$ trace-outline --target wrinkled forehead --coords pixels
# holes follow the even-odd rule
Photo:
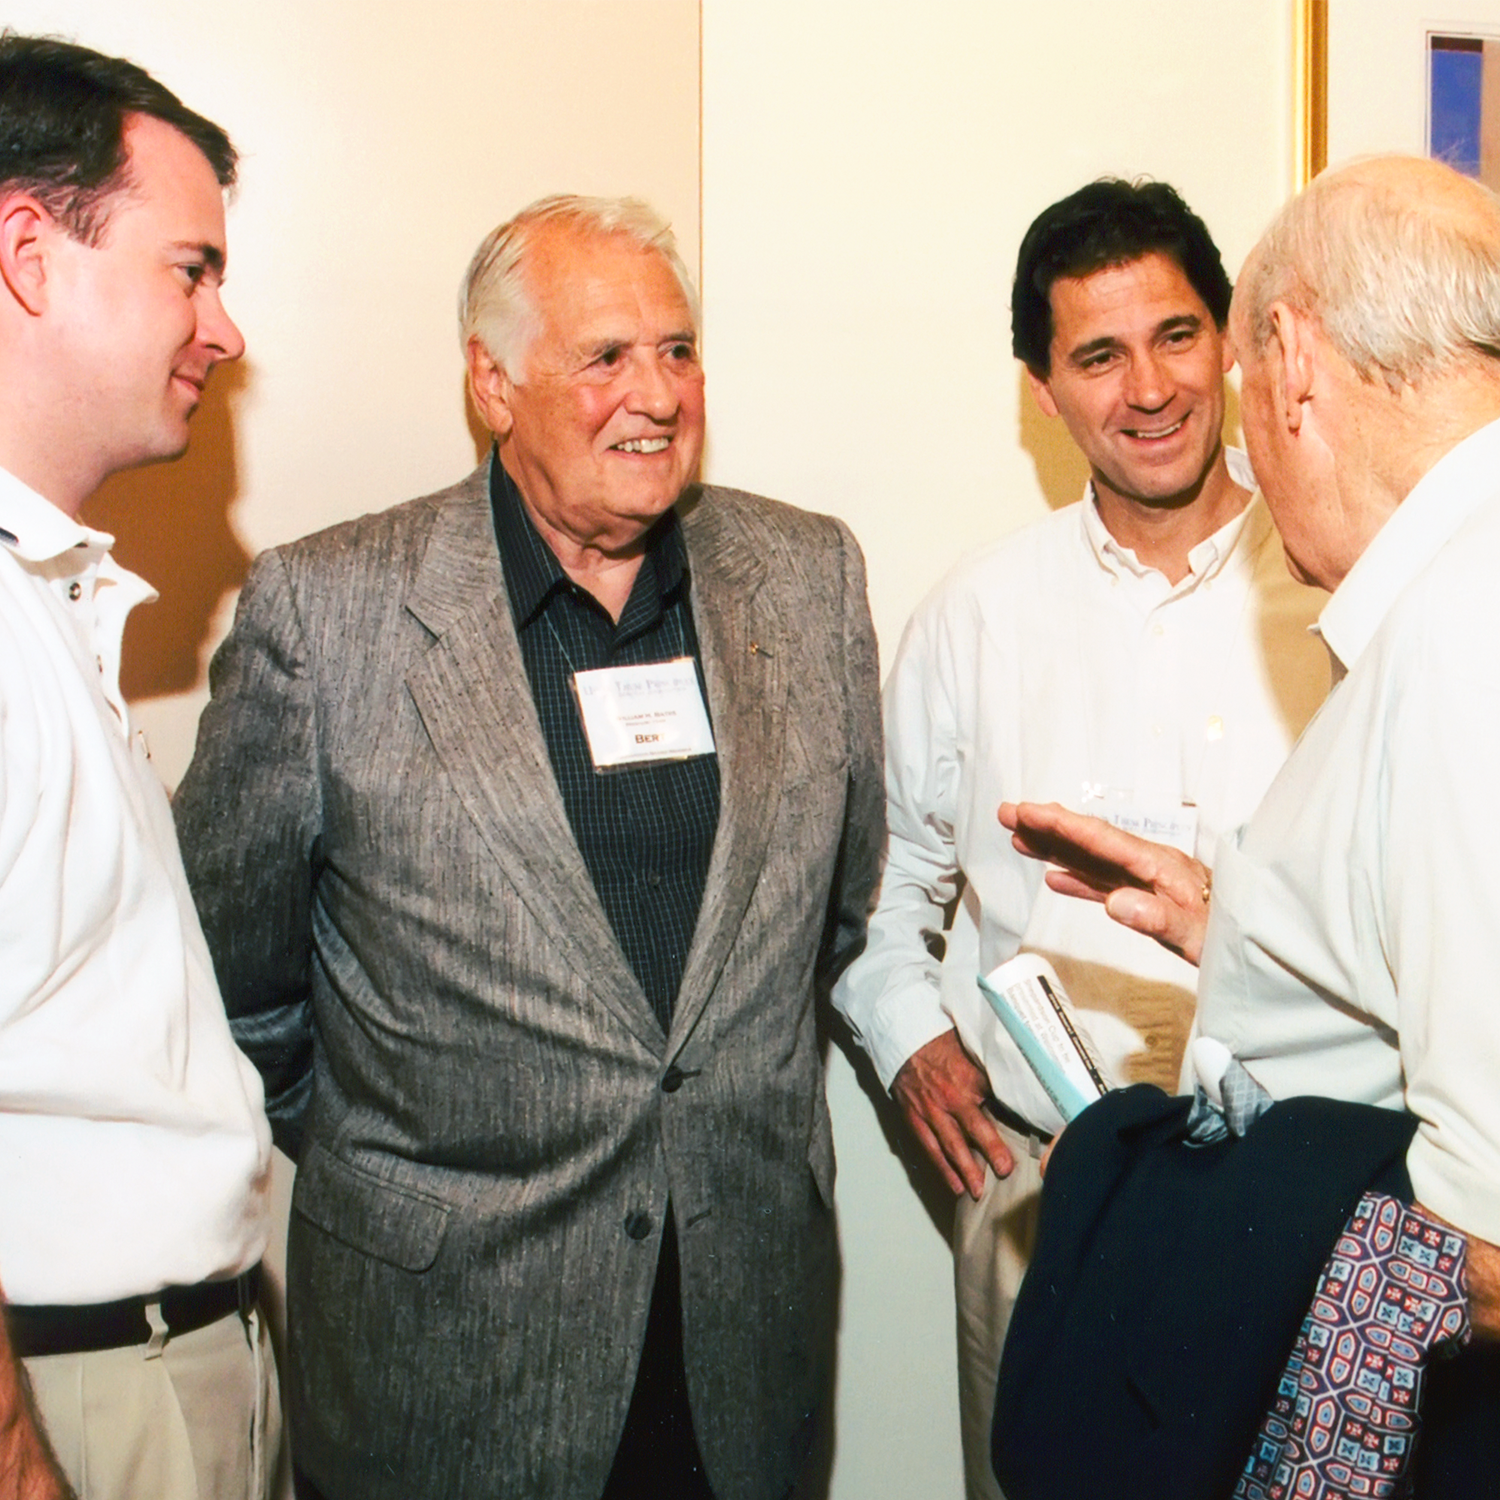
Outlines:
[[[537,226],[527,238],[521,268],[528,297],[542,323],[555,327],[583,318],[623,312],[648,304],[679,326],[670,331],[697,334],[697,311],[671,260],[661,249],[643,243],[628,233],[551,223]]]

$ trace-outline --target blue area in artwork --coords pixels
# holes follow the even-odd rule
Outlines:
[[[1430,156],[1447,162],[1460,172],[1477,177],[1480,170],[1480,136],[1483,69],[1483,53],[1479,51],[1460,51],[1434,47],[1431,52],[1431,127]]]

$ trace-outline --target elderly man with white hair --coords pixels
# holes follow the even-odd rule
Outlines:
[[[290,1408],[305,1491],[347,1500],[662,1496],[774,1500],[794,1492],[824,1440],[837,1277],[832,1148],[813,1005],[864,929],[883,834],[875,649],[858,546],[840,522],[695,481],[705,422],[696,297],[665,225],[639,202],[556,198],[536,203],[490,235],[473,260],[461,303],[472,398],[495,449],[464,483],[269,553],[256,563],[214,670],[196,757],[175,803],[186,861],[237,1037],[264,1074],[276,1139],[299,1160],[288,1255]]]
[[[1317,626],[1333,660],[1335,687],[1247,827],[1221,843],[1212,881],[1196,861],[1046,805],[1001,808],[1020,848],[1061,865],[1047,875],[1054,888],[1105,900],[1110,915],[1200,962],[1198,1034],[1222,1044],[1276,1100],[1322,1095],[1410,1113],[1416,1128],[1404,1161],[1414,1201],[1466,1239],[1468,1308],[1476,1344],[1444,1374],[1450,1396],[1489,1430],[1465,1481],[1456,1468],[1423,1494],[1493,1494],[1496,1481],[1496,1346],[1500,1325],[1500,809],[1488,782],[1500,754],[1500,285],[1500,202],[1484,188],[1433,162],[1385,157],[1325,174],[1283,211],[1249,258],[1235,291],[1230,330],[1242,368],[1246,441],[1295,573],[1334,592]]]

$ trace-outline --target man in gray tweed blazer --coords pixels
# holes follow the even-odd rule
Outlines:
[[[664,224],[639,203],[560,198],[536,203],[485,240],[464,284],[463,327],[474,404],[497,440],[492,458],[460,485],[265,554],[247,581],[176,809],[185,858],[238,1040],[263,1072],[277,1140],[299,1161],[289,1244],[290,1406],[297,1460],[307,1492],[354,1500],[484,1497],[788,1497],[805,1480],[829,1389],[837,1281],[832,1152],[813,999],[861,941],[883,835],[875,649],[858,546],[840,522],[694,481],[704,424],[696,297]]]

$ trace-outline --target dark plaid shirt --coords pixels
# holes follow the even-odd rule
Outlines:
[[[518,637],[552,767],[575,838],[621,947],[665,1031],[671,1016],[700,907],[719,816],[719,769],[716,755],[616,770],[595,772],[571,683],[572,673],[606,667],[644,664],[691,656],[704,685],[689,597],[686,551],[675,510],[667,512],[648,534],[646,555],[618,624],[588,592],[570,580],[526,513],[517,488],[497,458],[492,464],[491,497],[501,562]]]

